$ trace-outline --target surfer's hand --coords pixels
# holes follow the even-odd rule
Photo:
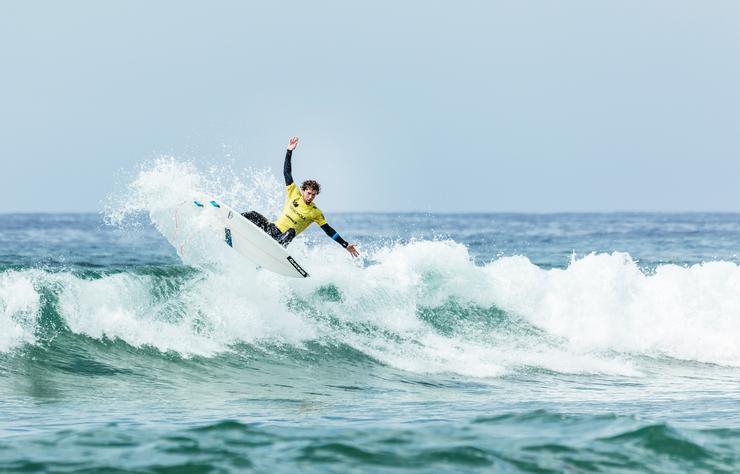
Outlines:
[[[299,140],[298,137],[293,136],[289,141],[289,143],[287,149],[291,151],[293,151],[297,146]]]
[[[346,249],[353,257],[359,257],[359,252],[358,252],[353,244],[351,244],[347,246]]]

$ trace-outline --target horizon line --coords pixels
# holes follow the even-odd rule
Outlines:
[[[417,215],[419,214],[442,215],[535,215],[580,214],[740,214],[740,210],[735,211],[719,210],[580,210],[576,211],[572,210],[552,211],[506,211],[502,210],[490,211],[432,211],[408,210],[358,211],[333,211],[329,213],[333,215],[340,214],[376,214],[380,215],[387,214]],[[103,214],[103,211],[0,211],[0,215],[4,216],[13,215],[84,215]]]

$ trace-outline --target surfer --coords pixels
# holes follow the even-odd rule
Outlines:
[[[246,212],[241,215],[246,218],[262,229],[269,235],[283,246],[287,246],[295,237],[306,229],[312,222],[316,222],[328,236],[337,242],[343,247],[354,257],[358,258],[359,254],[354,245],[348,243],[326,221],[321,210],[312,202],[320,192],[320,184],[314,180],[305,180],[299,188],[293,179],[291,162],[292,154],[298,143],[298,137],[292,137],[289,142],[285,158],[283,171],[287,189],[287,196],[281,216],[273,223],[269,222],[263,215],[255,211]]]

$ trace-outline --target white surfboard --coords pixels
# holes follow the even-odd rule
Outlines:
[[[182,203],[175,209],[174,218],[174,234],[171,242],[177,247],[177,232],[180,225],[179,220],[193,218],[202,220],[209,229],[220,234],[222,244],[230,247],[240,256],[263,268],[287,277],[306,278],[308,274],[284,248],[261,229],[245,218],[241,214],[220,202],[206,195],[198,195],[193,197],[192,201]]]

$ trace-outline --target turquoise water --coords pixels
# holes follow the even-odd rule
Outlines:
[[[139,179],[123,205],[115,203],[104,214],[0,215],[0,472],[492,472],[737,472],[740,454],[740,214],[583,214],[537,215],[329,214],[331,224],[359,244],[364,257],[357,262],[321,233],[312,230],[289,247],[312,275],[306,280],[284,279],[234,259],[225,245],[201,235],[179,254],[155,228],[168,214]],[[233,199],[235,207],[277,207],[270,201],[254,201]]]

